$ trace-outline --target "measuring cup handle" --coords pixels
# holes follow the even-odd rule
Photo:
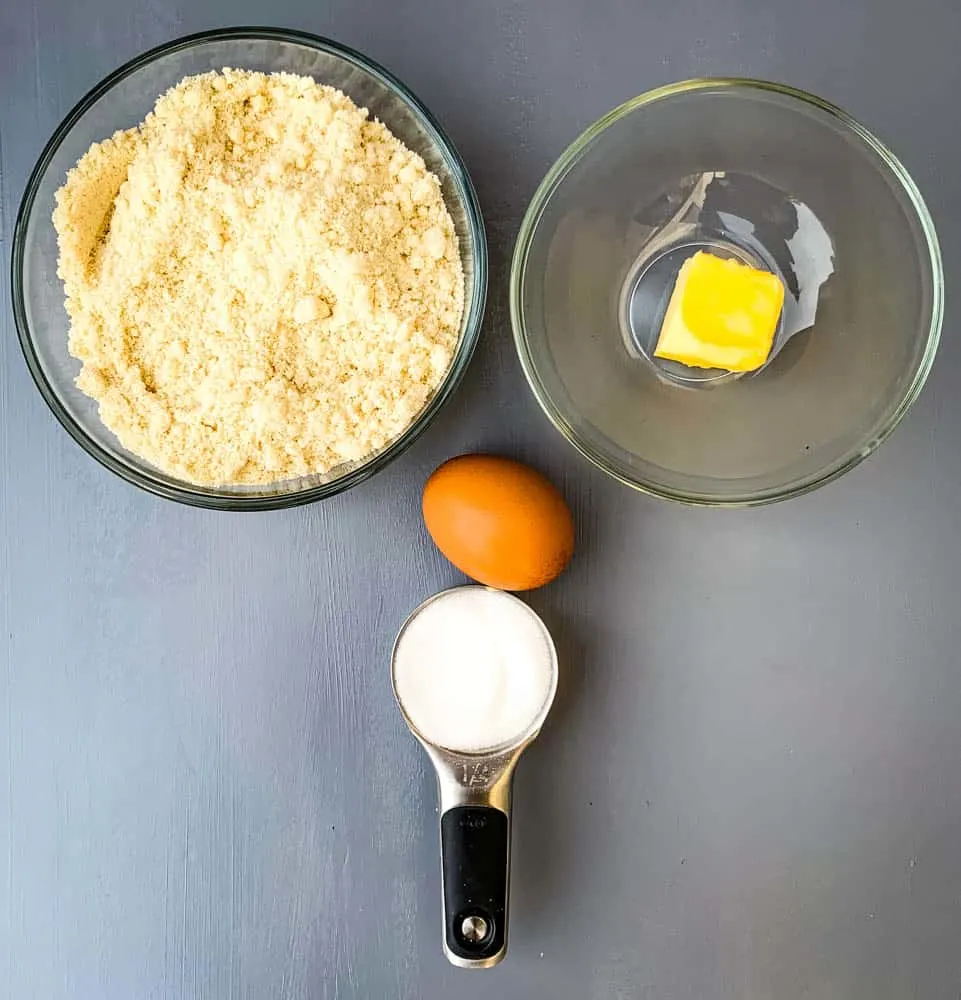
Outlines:
[[[441,817],[441,841],[445,942],[448,954],[456,964],[466,967],[488,967],[500,961],[506,951],[510,847],[510,818],[503,810],[487,805],[458,805],[444,812]]]

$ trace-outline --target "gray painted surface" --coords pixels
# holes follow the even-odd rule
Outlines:
[[[0,296],[0,998],[475,998],[670,998],[674,1000],[956,1000],[961,990],[961,713],[960,350],[952,288],[961,253],[961,151],[957,123],[961,10],[953,0],[582,2],[467,3],[127,0],[2,0],[0,7],[0,209],[5,270],[15,209],[33,159],[63,114],[97,79],[140,50],[186,32],[229,23],[281,23],[336,37],[387,64],[433,108],[467,158],[487,213],[494,269],[483,345],[461,392],[412,451],[376,479],[327,504],[271,515],[231,516],[177,507],[136,491],[90,462],[56,425],[31,384],[15,344],[6,273]],[[886,139],[914,173],[940,226],[950,293],[944,341],[930,386],[899,432],[862,468],[810,498],[755,512],[691,512],[632,494],[589,468],[552,432],[527,391],[514,356],[505,309],[507,260],[523,207],[549,163],[583,126],[625,97],[673,79],[714,72],[779,78],[840,103]],[[580,523],[580,554],[565,578],[532,599],[556,632],[565,670],[554,715],[518,774],[511,956],[493,973],[458,973],[441,959],[432,778],[392,703],[386,664],[393,633],[415,602],[460,578],[427,543],[416,509],[420,484],[445,456],[483,447],[535,461],[567,491]]]

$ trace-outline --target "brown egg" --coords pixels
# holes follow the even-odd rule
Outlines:
[[[442,553],[460,570],[482,584],[511,592],[541,587],[563,572],[574,551],[574,527],[570,509],[556,488],[539,472],[518,462],[490,455],[465,455],[451,459],[434,471],[425,485],[423,496],[423,514],[427,530]]]

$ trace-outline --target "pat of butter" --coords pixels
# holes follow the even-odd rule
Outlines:
[[[764,364],[770,352],[783,304],[784,290],[782,283],[776,275],[750,267],[732,259],[722,259],[702,250],[684,262],[680,270],[660,332],[655,356],[699,368],[715,368],[741,372],[756,370]]]

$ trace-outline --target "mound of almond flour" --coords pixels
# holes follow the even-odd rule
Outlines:
[[[59,189],[54,217],[70,324],[69,351],[84,364],[76,384],[99,403],[100,418],[124,446],[168,473],[199,484],[262,484],[330,470],[378,451],[403,432],[445,376],[458,340],[464,284],[455,232],[436,179],[414,153],[342,93],[303,77],[227,70],[186,78],[161,98],[143,124],[90,147]]]

